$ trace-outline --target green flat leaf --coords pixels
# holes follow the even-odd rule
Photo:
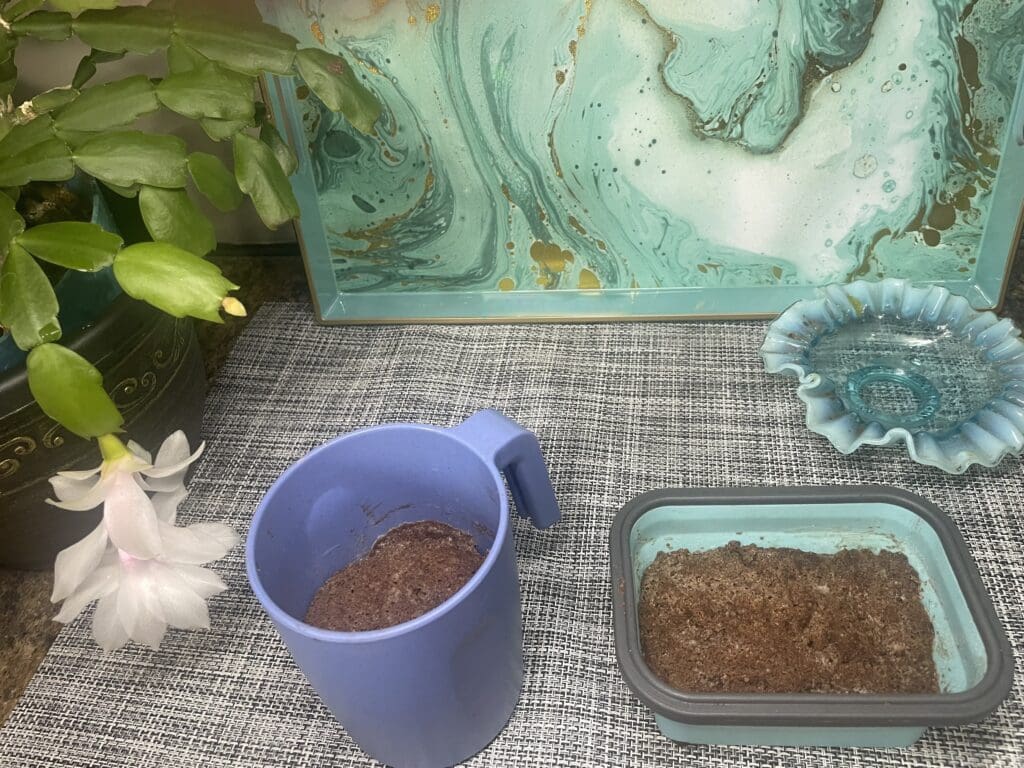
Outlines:
[[[2,256],[6,254],[11,240],[25,230],[25,222],[17,211],[13,200],[5,194],[0,196],[0,262],[2,262]]]
[[[0,187],[21,186],[33,180],[42,181],[66,181],[74,176],[74,167],[70,151],[65,143],[55,135],[52,119],[46,114],[26,123],[14,126],[0,142]]]
[[[135,244],[122,250],[115,259],[113,268],[116,279],[127,294],[150,304],[175,317],[189,316],[214,322],[223,322],[219,313],[222,303],[228,292],[239,288],[225,278],[215,265],[176,246],[161,242]]]
[[[64,142],[55,137],[32,147],[21,154],[0,160],[0,186],[21,186],[32,181],[66,181],[74,176],[74,165],[70,151]]]
[[[0,26],[0,61],[6,61],[14,56],[19,43],[19,39],[10,29]]]
[[[238,133],[248,128],[252,127],[253,123],[248,121],[234,120],[222,120],[211,118],[200,119],[200,124],[206,134],[214,141],[223,141],[231,139]]]
[[[71,36],[72,28],[72,19],[70,15],[62,12],[36,11],[13,22],[10,27],[15,34],[21,36],[25,35],[44,40],[59,41],[66,40]]]
[[[58,344],[45,344],[32,350],[26,361],[29,387],[34,399],[46,415],[80,437],[91,438],[118,432],[123,424],[123,418],[104,388],[100,372],[80,355]]]
[[[33,98],[31,103],[33,111],[37,114],[46,114],[65,105],[78,97],[79,93],[77,89],[68,87],[59,87],[44,92]]]
[[[74,162],[84,171],[103,181],[117,186],[128,187],[137,184],[172,188],[185,186],[187,180],[185,171],[186,159],[185,142],[173,136],[143,133],[139,131],[115,131],[99,135],[81,144],[74,152]]]
[[[239,133],[233,139],[233,150],[236,179],[240,189],[251,197],[258,213],[266,226],[273,229],[299,216],[299,208],[290,184],[273,152],[266,144],[244,133]]]
[[[99,135],[99,132],[89,131],[74,131],[57,129],[56,134],[69,148],[73,155],[76,148],[80,146],[87,141]]]
[[[0,323],[8,329],[18,347],[26,351],[44,343],[55,341],[61,337],[61,329],[57,319],[58,301],[51,285],[41,267],[25,250],[13,242],[0,271]]]
[[[201,257],[216,248],[216,239],[212,223],[200,212],[184,189],[165,189],[143,186],[139,194],[139,204],[143,219],[148,231],[153,239],[170,243]]]
[[[302,49],[297,52],[295,62],[297,70],[310,89],[333,111],[340,112],[356,129],[365,134],[372,134],[377,120],[381,114],[381,107],[375,96],[364,87],[349,65],[341,58],[321,49]]]
[[[166,107],[184,116],[196,119],[205,117],[226,120],[252,121],[254,114],[254,81],[251,77],[223,68],[212,62],[207,62],[187,71],[169,75],[156,86],[156,95]]]
[[[55,8],[62,11],[66,11],[73,14],[77,14],[90,9],[111,9],[117,7],[117,0],[49,0],[50,4]]]
[[[5,100],[12,95],[17,83],[17,68],[13,56],[10,57],[0,62],[0,99]]]
[[[108,182],[102,182],[106,187],[120,196],[126,198],[136,198],[140,190],[140,185],[134,185],[126,187],[119,186]]]
[[[297,41],[292,37],[265,23],[244,21],[238,23],[218,17],[185,15],[179,18],[175,31],[180,40],[202,55],[238,72],[255,76],[267,71],[277,74],[290,74],[294,58]]]
[[[223,212],[235,210],[241,203],[244,198],[234,177],[217,157],[209,153],[195,152],[188,156],[188,169],[197,189],[219,210]]]
[[[19,0],[7,6],[4,11],[4,17],[11,21],[40,8],[44,4],[45,0]]]
[[[54,116],[58,130],[83,131],[102,131],[131,124],[143,115],[159,110],[160,105],[151,82],[145,75],[138,75],[84,90],[79,97]]]
[[[264,121],[260,129],[260,140],[268,146],[273,152],[286,176],[290,176],[296,171],[298,164],[296,154],[283,138],[272,123]]]
[[[97,71],[96,61],[89,55],[87,55],[80,60],[72,79],[72,86],[76,88],[80,89],[90,80],[96,75]]]
[[[10,30],[0,28],[0,61],[6,61],[12,58],[18,44],[18,38]]]
[[[128,6],[105,10],[95,10],[85,11],[72,22],[75,33],[84,43],[95,49],[114,53],[128,51],[135,53],[148,54],[167,47],[170,42],[174,18],[170,12],[142,6]]]
[[[15,240],[19,245],[39,259],[73,270],[93,272],[111,264],[123,241],[120,236],[106,231],[95,224],[83,222],[57,222],[35,226],[19,235]]]
[[[96,50],[94,49],[81,60],[73,77],[72,87],[80,89],[96,74],[98,64],[105,63],[118,60],[124,57],[125,52],[113,53]]]
[[[210,60],[179,40],[176,35],[172,37],[167,53],[169,73],[175,74],[189,71]]]
[[[28,122],[13,126],[9,132],[0,143],[0,158],[4,158],[21,153],[33,146],[55,136],[53,119],[47,115],[42,115]]]

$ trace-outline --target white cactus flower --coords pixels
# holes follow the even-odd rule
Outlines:
[[[79,472],[61,472],[50,480],[58,500],[49,502],[64,509],[84,511],[103,504],[103,520],[90,534],[57,555],[52,602],[64,601],[56,620],[67,624],[93,600],[100,600],[93,617],[93,633],[98,645],[109,651],[123,646],[129,639],[157,649],[168,627],[192,629],[209,627],[206,599],[227,588],[218,576],[200,565],[222,558],[239,540],[230,526],[216,523],[200,523],[185,527],[175,526],[178,505],[187,495],[183,480],[189,465],[201,455],[202,445],[191,455],[186,437],[179,431],[166,438],[154,461],[148,452],[132,442],[126,447],[114,436],[99,438],[105,461],[96,469]]]

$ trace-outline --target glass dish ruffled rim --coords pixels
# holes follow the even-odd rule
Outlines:
[[[939,286],[915,286],[904,280],[890,278],[878,282],[860,281],[823,287],[821,298],[799,301],[787,309],[770,325],[760,352],[768,372],[798,377],[797,394],[807,407],[807,428],[827,438],[841,453],[848,454],[865,445],[882,446],[904,441],[911,459],[919,463],[937,467],[951,474],[963,474],[972,464],[993,467],[1009,455],[1019,456],[1024,448],[1024,343],[1020,338],[1021,332],[1011,320],[973,309],[967,300]],[[898,426],[886,427],[876,421],[867,421],[846,407],[831,379],[815,371],[808,363],[808,352],[819,338],[860,317],[867,313],[946,327],[962,338],[966,338],[1009,377],[1001,393],[957,426],[937,433]]]

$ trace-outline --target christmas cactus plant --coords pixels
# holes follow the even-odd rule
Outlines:
[[[28,386],[42,411],[73,433],[96,442],[104,461],[95,471],[63,472],[51,480],[58,505],[83,511],[103,505],[104,520],[92,534],[58,555],[53,600],[65,602],[58,619],[68,621],[93,599],[100,599],[94,618],[94,636],[107,649],[131,639],[157,646],[167,626],[196,627],[206,623],[205,599],[224,587],[217,577],[199,565],[221,557],[236,540],[229,528],[206,523],[183,529],[174,523],[186,468],[196,457],[180,432],[169,437],[155,458],[123,435],[123,419],[92,363],[61,344],[58,300],[46,270],[111,270],[124,292],[171,315],[221,322],[223,313],[242,316],[245,307],[229,294],[238,288],[204,257],[216,247],[214,228],[195,202],[199,193],[221,212],[232,211],[248,197],[266,226],[274,229],[299,215],[289,180],[297,159],[258,101],[257,77],[266,72],[300,77],[329,108],[341,112],[355,128],[370,134],[381,108],[345,60],[319,49],[299,49],[295,39],[262,22],[252,8],[227,10],[224,4],[166,0],[121,7],[113,0],[6,0],[0,8],[0,324],[27,356]],[[122,196],[135,198],[151,241],[125,246],[121,237],[85,221],[61,221],[28,226],[18,204],[23,189],[38,182],[64,182],[83,174]],[[15,105],[17,45],[28,37],[57,44],[75,38],[89,47],[71,82]],[[231,143],[232,168],[208,152],[192,150],[178,137],[139,128],[139,119],[165,109],[197,121],[212,141]],[[89,82],[105,62],[163,52],[167,72],[161,77],[134,75],[90,87]]]

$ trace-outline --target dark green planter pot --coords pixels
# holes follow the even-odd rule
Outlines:
[[[191,321],[175,319],[122,294],[97,322],[64,342],[93,363],[103,374],[104,384],[125,417],[126,436],[155,452],[163,439],[175,429],[184,429],[192,446],[199,442],[206,384],[202,358]],[[47,479],[59,470],[92,468],[101,461],[95,443],[74,436],[45,416],[31,398],[24,365],[0,375],[0,566],[28,569],[50,569],[57,553],[89,532],[98,523],[102,511],[67,512],[44,502],[52,493]]]

